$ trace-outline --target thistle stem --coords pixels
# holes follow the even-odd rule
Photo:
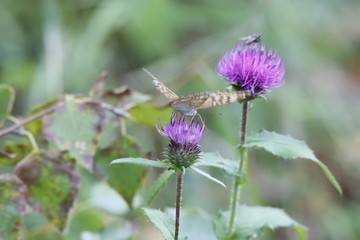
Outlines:
[[[230,239],[233,232],[233,228],[236,214],[237,206],[238,200],[239,202],[242,186],[246,181],[246,175],[248,163],[247,151],[241,146],[245,144],[246,138],[246,127],[247,123],[248,105],[249,105],[248,101],[243,101],[242,116],[241,128],[240,137],[240,159],[237,174],[239,175],[234,177],[234,185],[233,185],[231,201],[230,205],[231,207],[230,212],[230,216],[227,234],[225,239]],[[243,176],[240,175],[243,174]]]
[[[174,240],[178,240],[179,235],[180,217],[180,213],[182,194],[183,176],[183,172],[179,172],[177,178],[177,188],[176,205],[176,210],[175,227],[175,235]]]

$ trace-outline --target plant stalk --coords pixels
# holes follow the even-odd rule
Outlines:
[[[231,207],[230,212],[230,216],[227,234],[226,235],[226,239],[230,239],[233,232],[233,229],[236,213],[238,201],[239,201],[242,187],[246,180],[246,175],[248,162],[247,151],[241,146],[245,144],[246,138],[246,128],[247,124],[248,106],[249,105],[248,101],[244,101],[242,111],[242,118],[240,136],[240,156],[239,165],[237,173],[239,176],[234,176],[234,185],[233,185],[231,201],[230,205]],[[239,175],[244,174],[243,177]]]
[[[179,172],[177,178],[177,188],[176,205],[176,210],[175,227],[175,235],[174,240],[178,240],[179,236],[180,217],[180,213],[182,194],[183,176],[183,172]]]
[[[47,114],[56,110],[63,106],[64,103],[63,102],[59,102],[57,103],[56,103],[50,107],[40,112],[34,114],[26,118],[21,120],[17,123],[11,126],[0,131],[0,136],[2,136],[10,133],[20,127],[38,118],[42,117]]]

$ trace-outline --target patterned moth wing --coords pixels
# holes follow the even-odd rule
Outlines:
[[[196,115],[197,111],[196,109],[204,109],[227,104],[247,98],[252,95],[247,91],[225,91],[203,92],[179,97],[161,82],[153,75],[147,70],[144,67],[143,70],[153,78],[153,83],[157,90],[165,96],[169,101],[172,108],[183,115],[188,116],[192,116]]]
[[[170,105],[174,110],[179,112],[186,116],[192,116],[196,114],[196,109],[204,109],[223,105],[235,102],[241,100],[245,99],[245,98],[250,96],[250,93],[247,91],[216,91],[212,92],[202,92],[180,97],[170,102]]]

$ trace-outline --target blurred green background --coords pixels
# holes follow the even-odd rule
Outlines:
[[[284,208],[290,216],[309,227],[309,239],[350,240],[360,240],[360,127],[360,0],[350,0],[289,1],[283,0],[264,1],[196,0],[171,1],[167,0],[70,0],[41,0],[26,1],[0,0],[0,82],[13,86],[17,92],[14,114],[23,116],[34,107],[62,93],[87,93],[96,77],[104,71],[109,73],[108,88],[126,84],[137,90],[153,95],[152,103],[159,106],[166,104],[166,100],[156,92],[149,77],[140,68],[145,67],[180,95],[196,92],[227,88],[227,83],[217,78],[214,69],[217,59],[230,47],[235,45],[239,37],[257,33],[261,34],[263,42],[275,49],[283,58],[286,68],[285,84],[278,90],[267,95],[268,101],[256,100],[250,112],[248,128],[250,132],[264,129],[290,135],[303,140],[314,150],[317,157],[327,165],[341,184],[344,194],[340,197],[318,167],[310,161],[298,161],[286,162],[260,151],[251,153],[250,178],[245,190],[243,201],[251,205],[267,205]],[[218,151],[225,157],[234,157],[234,146],[238,143],[241,108],[239,104],[232,104],[200,112],[207,123],[207,130],[202,145],[203,151]],[[227,208],[231,179],[223,178],[229,187],[225,190],[191,173],[185,178],[184,206],[200,206],[211,215]],[[67,231],[74,229],[89,231],[83,239],[103,239],[89,233],[112,231],[106,228],[106,222],[117,220],[116,214],[98,217],[102,209],[117,196],[103,194],[95,185],[90,195],[94,198],[86,204],[81,204],[83,214],[76,215]],[[147,151],[157,149],[157,157],[166,142],[151,128],[129,126],[128,133],[138,138],[140,145]],[[171,182],[157,200],[157,207],[174,205],[173,186]],[[159,239],[159,233],[150,224],[139,228],[139,239]],[[294,239],[294,231],[280,230],[275,232],[269,232],[260,239]],[[197,236],[189,239],[213,239],[204,233],[205,224],[191,230],[184,220],[184,231],[191,231]],[[203,214],[195,211],[196,216]]]

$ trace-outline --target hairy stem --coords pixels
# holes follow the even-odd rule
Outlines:
[[[236,214],[237,206],[237,204],[239,200],[242,187],[246,180],[247,165],[248,165],[247,151],[243,148],[242,147],[246,140],[246,130],[248,110],[248,105],[249,105],[248,101],[244,101],[243,103],[242,114],[242,118],[240,136],[240,158],[238,170],[237,173],[239,175],[234,177],[234,185],[233,185],[231,201],[230,206],[231,206],[230,211],[230,216],[227,234],[225,239],[230,239],[231,236],[233,232],[233,228]],[[245,174],[242,177],[241,174]]]
[[[175,227],[175,235],[174,240],[178,240],[179,235],[180,217],[180,213],[182,194],[183,176],[183,172],[179,172],[177,178],[177,188],[176,205],[176,210]]]
[[[2,136],[10,133],[20,127],[38,118],[42,117],[47,114],[58,109],[63,106],[64,103],[63,102],[59,102],[57,103],[56,103],[50,107],[40,112],[34,114],[26,118],[21,120],[17,123],[11,126],[0,131],[0,136]]]

